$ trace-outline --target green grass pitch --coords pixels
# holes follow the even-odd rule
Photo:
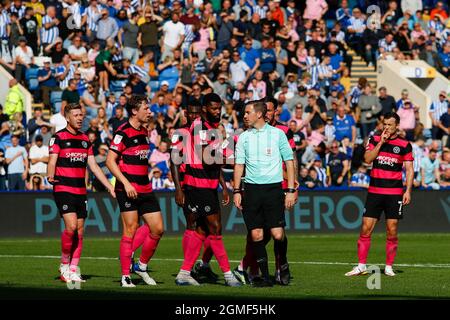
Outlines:
[[[450,234],[401,234],[399,238],[399,246],[395,269],[398,273],[396,277],[391,278],[381,274],[381,289],[368,290],[367,285],[368,276],[347,278],[343,275],[357,263],[356,252],[357,234],[321,235],[302,235],[290,234],[288,255],[293,279],[288,287],[276,286],[269,288],[253,288],[249,286],[238,288],[225,287],[222,276],[217,284],[206,284],[199,287],[177,287],[174,282],[175,276],[182,264],[181,237],[167,236],[162,239],[155,255],[149,265],[151,275],[159,284],[155,287],[146,286],[143,282],[135,281],[138,286],[134,289],[124,289],[119,286],[120,268],[118,259],[119,239],[101,239],[85,236],[83,254],[80,265],[87,282],[82,284],[80,290],[70,290],[58,278],[60,246],[59,239],[0,239],[0,299],[11,298],[39,298],[120,299],[239,299],[245,298],[260,299],[420,299],[450,298]],[[224,240],[233,269],[243,254],[245,237],[241,235],[225,235]],[[367,264],[383,264],[385,260],[385,235],[376,233],[372,239],[372,246]],[[272,241],[268,246],[271,272],[274,273]],[[212,267],[215,272],[219,273],[218,265],[213,257]],[[137,276],[133,274],[132,279],[138,280]]]

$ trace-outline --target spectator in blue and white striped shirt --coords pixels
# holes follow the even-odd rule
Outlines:
[[[358,187],[367,188],[369,187],[370,179],[369,174],[368,176],[366,167],[362,166],[360,167],[359,167],[357,172],[352,175],[351,180],[351,186],[354,187]]]
[[[47,9],[47,15],[43,17],[42,23],[41,34],[41,41],[44,48],[50,44],[54,43],[59,35],[59,29],[58,27],[60,23],[59,19],[56,18],[56,10],[54,6],[49,6]]]
[[[311,76],[311,86],[313,86],[318,82],[319,78],[319,72],[318,68],[320,64],[320,58],[319,60],[316,56],[315,48],[311,47],[308,52],[308,56],[306,59],[306,67],[307,71]]]
[[[352,107],[356,107],[358,104],[360,96],[363,94],[363,91],[366,86],[367,82],[367,79],[365,78],[359,78],[357,86],[353,87],[350,92],[348,96],[350,99],[350,100]]]
[[[380,40],[379,43],[379,47],[380,47],[384,48],[385,52],[393,52],[394,48],[398,47],[397,46],[397,43],[393,40],[394,38],[393,34],[389,33],[387,34],[386,34],[385,38]]]
[[[122,59],[122,64],[124,72],[129,75],[138,74],[142,81],[143,81],[147,83],[150,81],[149,75],[140,67],[136,65],[131,63],[130,59],[126,58]]]
[[[440,139],[442,138],[442,134],[443,132],[439,129],[438,124],[440,119],[443,114],[447,113],[449,101],[446,98],[447,93],[445,91],[441,91],[439,94],[439,98],[432,103],[429,108],[429,115],[432,121],[432,138],[435,139]]]
[[[61,63],[56,69],[56,76],[59,81],[59,85],[62,90],[66,89],[69,85],[69,81],[74,78],[75,70],[75,66],[71,64],[71,59],[70,57],[67,53],[63,58]]]
[[[268,11],[269,9],[267,5],[265,4],[265,0],[258,0],[257,2],[258,4],[253,6],[252,9],[253,9],[253,13],[257,13],[260,17],[261,19],[265,19]]]
[[[6,40],[9,38],[10,28],[10,20],[9,16],[7,12],[3,7],[3,5],[0,1],[0,40]]]
[[[102,7],[98,4],[97,0],[90,0],[90,4],[85,10],[82,16],[82,20],[81,24],[84,25],[86,24],[86,34],[89,38],[91,40],[95,39],[98,28],[98,21],[101,17],[101,11]]]
[[[22,3],[22,0],[14,0],[14,5],[12,5],[9,11],[12,13],[14,12],[18,14],[19,19],[21,19],[24,17],[26,8]]]

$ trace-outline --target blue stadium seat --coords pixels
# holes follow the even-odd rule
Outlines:
[[[151,81],[148,83],[153,93],[153,91],[158,91],[159,89],[159,81]]]
[[[119,80],[117,81],[111,81],[109,88],[110,88],[110,91],[115,92],[119,91],[123,91],[123,89],[126,83],[127,82]]]
[[[38,71],[40,69],[36,68],[28,68],[30,69],[26,69],[26,74],[25,72],[26,80],[34,79],[37,79]]]
[[[175,87],[178,81],[179,77],[179,72],[177,68],[173,66],[168,68],[167,68],[160,72],[159,80],[160,84],[162,81],[168,81],[169,83],[169,90],[171,90],[172,91]]]
[[[39,81],[37,79],[33,78],[28,80],[28,88],[30,91],[34,91],[38,89],[39,87]]]
[[[54,109],[55,113],[57,113],[61,111],[62,102],[57,102],[55,103],[54,104]]]
[[[62,91],[52,91],[50,95],[50,102],[53,106],[55,103],[62,102]]]

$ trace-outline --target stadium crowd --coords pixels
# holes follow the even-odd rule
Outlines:
[[[396,111],[401,119],[401,134],[412,142],[414,153],[415,187],[439,189],[450,186],[450,123],[449,92],[442,91],[431,105],[415,105],[405,89],[397,102],[380,83],[376,91],[365,77],[352,87],[350,82],[352,58],[348,50],[353,50],[373,67],[378,59],[422,59],[450,79],[450,22],[447,5],[444,1],[320,0],[295,1],[265,0],[187,0],[183,1],[149,0],[0,0],[0,64],[13,76],[5,105],[0,108],[0,190],[43,190],[53,188],[45,179],[48,157],[48,144],[54,132],[65,127],[64,106],[77,101],[82,104],[86,115],[83,127],[94,146],[96,160],[107,176],[112,178],[105,164],[109,143],[115,130],[128,119],[124,105],[132,94],[146,94],[150,100],[153,119],[151,123],[149,170],[153,188],[175,190],[169,167],[170,147],[174,131],[186,123],[184,112],[190,101],[201,101],[205,94],[214,91],[223,99],[222,123],[228,136],[233,134],[243,126],[243,107],[246,102],[271,97],[277,101],[277,119],[288,127],[295,142],[300,188],[369,187],[369,167],[363,163],[363,157],[367,140],[380,125],[384,112]],[[27,87],[40,107],[35,108],[31,119],[25,119],[24,102],[18,83]],[[433,124],[431,129],[425,129],[419,118],[418,108],[426,108]],[[102,186],[91,174],[88,186],[93,190],[102,190]],[[371,11],[370,5],[376,5],[380,10]]]

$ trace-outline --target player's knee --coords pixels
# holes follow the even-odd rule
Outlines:
[[[66,226],[66,230],[69,232],[73,233],[77,232],[77,225],[75,224],[67,224]]]
[[[278,241],[282,241],[284,238],[284,233],[281,229],[281,231],[278,231],[272,232],[272,236],[274,240]]]
[[[127,225],[124,229],[124,233],[129,236],[134,236],[134,235],[136,232],[138,228],[138,224],[137,223],[135,224]]]
[[[209,223],[208,228],[209,233],[213,235],[221,235],[221,231],[222,227],[220,222],[216,221]]]
[[[151,233],[153,237],[157,238],[161,238],[163,236],[164,232],[164,228],[162,227],[159,227],[152,229]]]
[[[262,241],[264,238],[264,234],[262,229],[260,230],[254,229],[253,231],[252,229],[251,235],[252,239],[254,242],[257,241]]]

